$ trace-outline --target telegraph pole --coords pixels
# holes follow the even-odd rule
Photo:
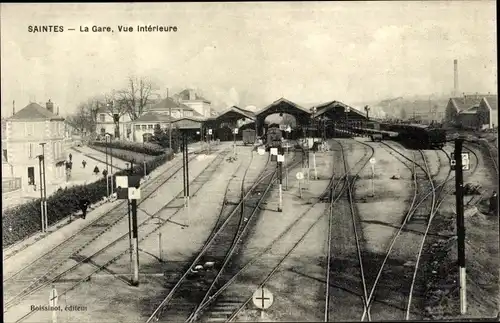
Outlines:
[[[42,147],[42,157],[43,177],[43,203],[45,222],[45,231],[47,231],[48,227],[48,219],[47,204],[46,185],[46,177],[45,173],[46,173],[45,163],[44,146],[47,143],[40,143],[40,144]]]
[[[132,283],[133,286],[138,286],[139,284],[139,260],[138,239],[138,235],[137,212],[137,200],[132,198],[131,202],[132,216],[132,225],[133,229],[132,238],[134,251],[133,253],[134,273]]]
[[[462,315],[466,313],[467,306],[466,299],[466,278],[465,255],[465,234],[463,194],[463,176],[462,153],[462,148],[464,140],[463,138],[455,139],[455,147],[454,156],[456,165],[455,168],[456,203],[456,209],[457,217],[456,219],[457,231],[459,274],[460,290],[460,311]]]
[[[105,139],[106,143],[105,147],[106,163],[106,180],[107,192],[107,196],[108,198],[110,194],[109,191],[109,185],[108,168],[108,148],[107,139],[107,135],[105,135]]]
[[[39,165],[40,185],[40,205],[41,225],[41,232],[44,233],[45,231],[45,221],[44,208],[43,189],[43,174],[42,161],[43,157],[44,156],[40,155],[38,156],[39,160]]]
[[[172,115],[171,106],[169,103],[169,148],[172,149]],[[167,87],[167,103],[169,100],[169,90]]]
[[[128,217],[129,237],[129,246],[130,262],[132,268],[133,260],[133,252],[132,233],[131,214],[131,203],[130,199],[127,199],[128,213]],[[133,174],[133,161],[131,161],[130,165],[129,176],[132,176]]]
[[[282,180],[283,175],[282,172],[282,166],[284,157],[282,149],[279,150],[281,150],[280,153],[282,154],[277,156],[278,163],[278,167],[279,185],[279,201],[278,212],[282,212],[283,207]],[[281,160],[280,158],[281,156]]]

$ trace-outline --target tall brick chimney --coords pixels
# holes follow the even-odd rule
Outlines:
[[[54,113],[54,106],[53,102],[51,102],[50,98],[47,103],[46,101],[46,109],[53,113]]]
[[[458,61],[456,58],[454,61],[454,96],[458,95],[459,94],[459,90],[458,69]]]
[[[12,115],[16,114],[15,113],[15,100],[13,100],[13,106]]]

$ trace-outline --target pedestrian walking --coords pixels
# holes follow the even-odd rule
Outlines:
[[[69,157],[70,163],[72,160],[72,155],[73,154],[69,153]]]
[[[85,219],[86,217],[87,210],[89,205],[90,205],[90,201],[87,198],[83,197],[84,198],[80,198],[79,203],[80,208],[82,211],[82,218]]]
[[[82,163],[83,168],[85,168],[87,163],[85,162],[87,161],[83,160]]]
[[[493,191],[493,193],[491,197],[490,196],[489,205],[489,213],[491,213],[496,214],[498,211],[498,197],[496,191]]]
[[[97,165],[96,165],[93,171],[94,175],[98,175],[100,171]]]
[[[102,172],[102,174],[105,178],[108,174],[108,172],[105,168]]]

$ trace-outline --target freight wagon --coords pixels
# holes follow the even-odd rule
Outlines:
[[[245,145],[250,144],[254,144],[256,140],[256,134],[255,130],[251,129],[245,129],[247,130],[243,130],[242,134],[243,140],[243,144]]]

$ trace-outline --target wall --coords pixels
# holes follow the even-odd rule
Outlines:
[[[65,131],[64,122],[59,120],[49,121],[44,121],[25,122],[17,121],[9,121],[6,128],[7,134],[7,139],[5,145],[2,149],[7,149],[7,153],[8,163],[12,166],[3,166],[2,169],[8,170],[9,177],[20,177],[22,180],[22,187],[26,191],[29,187],[27,167],[35,167],[35,182],[38,183],[39,170],[38,167],[39,162],[37,156],[42,154],[42,148],[39,143],[46,142],[44,148],[46,171],[45,175],[47,184],[60,179],[64,176],[64,167],[57,167],[55,163],[66,160],[66,151],[69,144],[65,137]]]
[[[475,114],[459,114],[458,117],[460,124],[465,128],[470,128],[477,129],[479,125],[478,118],[479,117]]]
[[[497,110],[490,110],[483,101],[481,103],[478,109],[478,117],[481,122],[482,125],[487,125],[486,128],[493,128],[498,127],[498,114]]]
[[[196,111],[197,112],[206,117],[210,117],[210,114],[211,108],[210,104],[206,103],[202,101],[182,101],[182,103],[190,107]]]
[[[107,113],[98,113],[97,117],[96,130],[96,134],[101,135],[101,128],[104,128],[106,132],[110,133],[114,135],[115,131],[115,125],[112,116]],[[127,128],[131,120],[129,114],[125,114],[120,117],[119,122],[120,139],[125,140],[132,140],[132,133],[130,133],[130,137],[127,137]],[[101,118],[102,114],[105,117],[103,122]]]

